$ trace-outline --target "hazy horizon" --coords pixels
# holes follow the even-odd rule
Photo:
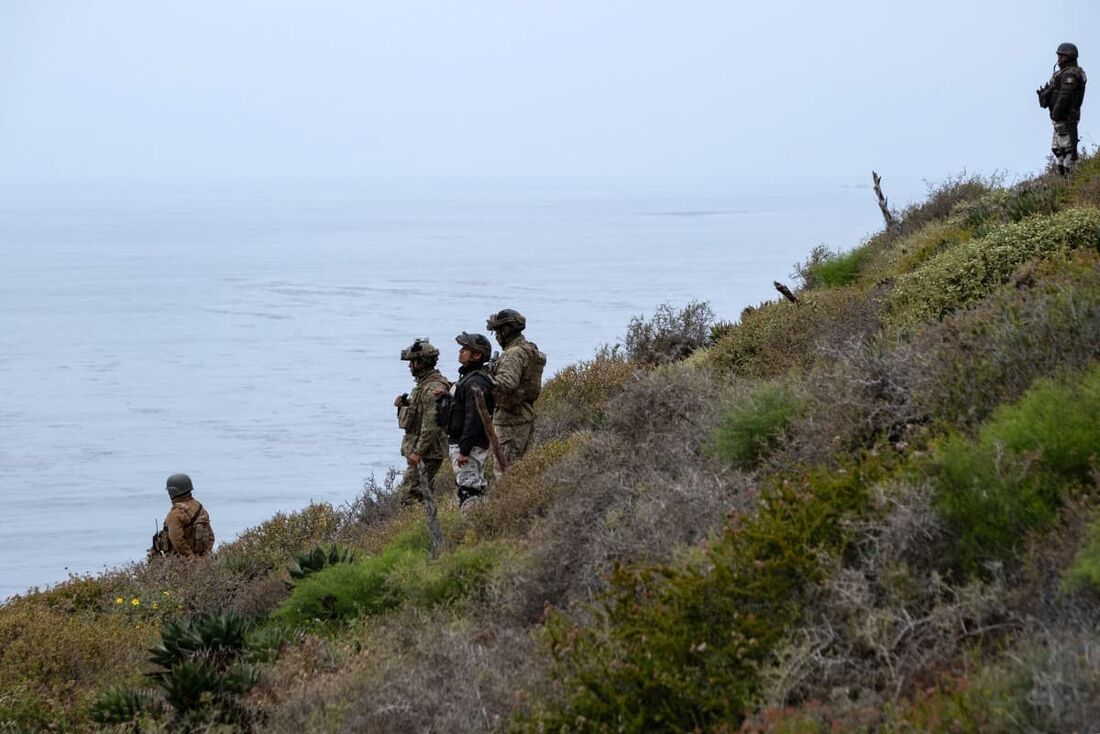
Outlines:
[[[113,182],[344,182],[433,178],[717,177],[775,187],[790,181],[864,182],[874,167],[889,181],[938,180],[962,170],[1017,178],[1042,169],[1050,126],[1032,91],[1049,76],[1058,42],[1076,41],[1086,70],[1099,43],[1100,7],[1082,2],[935,2],[898,6],[860,0],[830,7],[794,1],[747,8],[716,1],[676,4],[652,2],[459,3],[245,2],[84,3],[44,1],[3,3],[0,14],[0,184],[7,188]],[[1097,143],[1089,95],[1080,128],[1083,144]]]

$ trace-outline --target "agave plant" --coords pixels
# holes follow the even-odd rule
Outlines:
[[[90,714],[92,719],[98,723],[114,725],[132,722],[140,715],[153,709],[154,699],[153,695],[149,690],[115,687],[102,692],[92,704]]]
[[[299,580],[327,567],[343,563],[351,563],[355,561],[355,555],[352,549],[335,544],[327,547],[319,546],[307,553],[297,554],[288,567],[289,573],[293,579]]]
[[[152,649],[150,660],[165,671],[172,669],[177,663],[202,658],[217,665],[221,661],[227,662],[238,657],[245,648],[247,636],[255,626],[252,620],[230,612],[220,612],[169,622],[162,628],[162,641]],[[164,671],[153,675],[162,676]]]

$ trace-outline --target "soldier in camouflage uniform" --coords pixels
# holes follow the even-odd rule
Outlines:
[[[1057,50],[1057,67],[1049,83],[1037,91],[1041,108],[1048,109],[1054,130],[1052,141],[1052,151],[1059,173],[1064,175],[1073,168],[1078,159],[1078,126],[1087,80],[1085,72],[1078,64],[1078,49],[1073,43],[1062,43]]]
[[[523,456],[529,447],[533,433],[536,414],[533,406],[541,388],[542,375],[547,356],[521,334],[527,325],[524,316],[513,309],[504,309],[488,317],[486,326],[493,333],[502,350],[493,371],[495,408],[493,415],[493,425],[503,452],[510,463]]]
[[[176,555],[186,557],[203,556],[211,551],[215,540],[208,513],[199,502],[192,497],[193,485],[189,476],[185,474],[173,474],[166,481],[166,486],[172,505],[164,521],[163,529],[153,536],[153,543],[149,553],[150,558],[169,555]]]
[[[447,455],[447,443],[443,429],[436,421],[436,397],[450,389],[450,383],[436,367],[440,351],[430,343],[427,338],[420,338],[401,352],[401,359],[409,362],[409,369],[416,383],[411,392],[397,397],[394,402],[397,412],[399,425],[405,432],[401,447],[401,453],[408,463],[401,490],[403,500],[407,502],[423,501],[419,464],[423,462],[429,484],[433,481]]]

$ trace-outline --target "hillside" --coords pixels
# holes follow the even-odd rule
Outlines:
[[[842,254],[815,249],[798,269],[797,303],[782,297],[717,321],[706,303],[662,307],[628,325],[624,341],[554,375],[542,390],[536,448],[492,486],[490,497],[463,516],[453,504],[450,475],[439,477],[446,545],[438,560],[429,560],[423,510],[399,506],[389,480],[369,483],[354,504],[278,515],[203,559],[138,564],[27,594],[0,606],[0,731],[269,731],[274,732],[549,731],[884,732],[1085,731],[1100,719],[1100,362],[1100,157],[1092,156],[1067,180],[1046,175],[1009,188],[975,177],[960,176],[931,189],[927,201],[898,214],[899,223]]]

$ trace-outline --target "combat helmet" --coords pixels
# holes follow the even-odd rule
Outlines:
[[[166,489],[171,499],[175,499],[179,497],[192,492],[193,488],[192,479],[186,474],[178,473],[170,476],[166,481]]]
[[[526,320],[524,316],[517,311],[512,309],[503,309],[489,316],[486,323],[486,327],[491,331],[495,331],[507,326],[513,326],[516,330],[521,331],[526,327]]]
[[[1059,45],[1056,52],[1059,55],[1066,55],[1075,60],[1078,58],[1078,49],[1075,44],[1067,42]]]
[[[438,349],[430,343],[427,337],[421,337],[414,340],[411,346],[402,350],[400,358],[404,361],[410,361],[416,359],[423,359],[438,358],[440,353]]]
[[[480,353],[487,358],[492,354],[492,347],[487,337],[481,334],[470,334],[464,331],[456,337],[456,342],[460,345],[471,349]]]

